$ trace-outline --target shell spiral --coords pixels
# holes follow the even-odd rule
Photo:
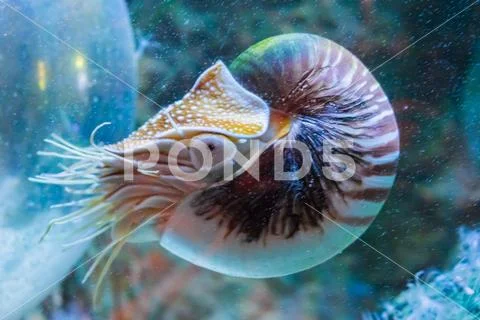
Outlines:
[[[302,179],[287,181],[274,180],[273,160],[278,147],[274,144],[265,150],[257,160],[260,173],[259,182],[245,172],[232,180],[195,193],[179,207],[169,223],[161,240],[162,246],[195,264],[230,275],[252,277],[268,277],[285,275],[314,266],[339,253],[364,232],[380,210],[394,181],[399,153],[398,131],[394,114],[387,97],[369,70],[349,51],[329,40],[309,34],[288,34],[267,39],[246,50],[230,66],[231,73],[242,86],[265,101],[271,109],[286,113],[293,118],[290,131],[283,139],[301,142],[308,147],[312,158],[312,167]],[[285,171],[294,171],[302,165],[302,156],[294,149],[282,149]],[[345,165],[332,161],[332,157],[338,159],[349,159],[355,168],[349,179],[332,179],[325,172],[339,173],[345,170]]]

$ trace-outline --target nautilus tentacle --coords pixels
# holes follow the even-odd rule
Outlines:
[[[93,231],[72,244],[90,239],[110,229],[113,241],[101,254],[88,273],[87,278],[105,257],[106,266],[99,276],[102,280],[115,255],[126,242],[156,241],[173,253],[197,265],[226,274],[247,277],[273,277],[297,272],[320,263],[339,253],[367,228],[381,208],[393,183],[399,153],[398,132],[394,114],[385,94],[368,69],[350,52],[327,39],[307,34],[289,34],[264,40],[245,51],[228,68],[220,61],[202,74],[189,92],[180,100],[161,111],[135,132],[119,143],[102,147],[96,145],[92,138],[92,147],[79,148],[56,136],[47,141],[62,152],[49,151],[42,154],[77,161],[70,166],[63,166],[63,173],[38,175],[33,181],[63,185],[69,193],[89,195],[89,200],[70,203],[81,208],[69,216],[53,220],[51,225],[89,219],[85,229],[92,227]],[[211,170],[196,180],[185,179],[187,175],[203,170],[205,158],[194,146],[199,143],[207,146],[211,153]],[[171,153],[179,143],[185,147],[174,158]],[[178,168],[184,175],[175,174]],[[111,249],[112,257],[106,258]]]
[[[324,38],[305,34],[290,34],[267,39],[250,48],[235,60],[230,68],[236,79],[247,89],[265,100],[271,109],[287,113],[293,118],[289,133],[280,140],[300,141],[309,148],[312,158],[312,167],[305,177],[291,181],[276,181],[273,165],[275,152],[279,144],[271,146],[263,152],[258,161],[261,177],[257,182],[246,172],[231,180],[194,193],[177,208],[168,223],[161,242],[164,247],[194,263],[226,274],[250,277],[267,277],[284,275],[314,266],[340,252],[367,228],[381,208],[393,183],[399,151],[398,132],[394,114],[385,94],[368,69],[352,54],[342,47]],[[354,171],[352,176],[342,182],[328,177],[345,171],[344,164],[333,162],[335,157],[346,156],[353,161]],[[283,149],[286,171],[294,171],[301,166],[302,159],[294,149]]]

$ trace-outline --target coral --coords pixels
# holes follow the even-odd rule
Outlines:
[[[391,301],[384,303],[380,312],[373,314],[364,315],[364,320],[373,320],[396,319],[401,320],[420,319],[453,320],[480,319],[480,229],[472,230],[461,228],[459,232],[460,237],[459,260],[452,269],[444,272],[421,272],[417,274],[416,281],[411,282],[405,291]]]

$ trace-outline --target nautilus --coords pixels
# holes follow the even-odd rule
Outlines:
[[[399,153],[399,136],[394,113],[386,95],[369,70],[351,52],[329,40],[312,34],[287,34],[266,39],[254,45],[238,56],[228,67],[220,60],[202,73],[189,92],[181,99],[162,110],[124,140],[112,145],[97,145],[92,133],[92,146],[78,147],[55,135],[47,141],[61,152],[47,151],[41,153],[73,161],[59,173],[38,175],[33,181],[62,185],[68,191],[86,197],[70,204],[81,207],[70,214],[51,221],[49,228],[60,223],[74,223],[89,233],[71,244],[93,238],[106,232],[111,232],[112,242],[100,254],[88,272],[87,278],[101,263],[100,282],[125,242],[155,241],[174,254],[196,265],[231,276],[262,278],[282,276],[308,269],[329,259],[342,251],[366,230],[380,210],[394,181]],[[185,179],[188,173],[201,172],[208,157],[210,170],[196,179]],[[205,156],[194,146],[202,144],[209,147],[210,157]],[[171,163],[173,149],[177,149],[174,167]],[[297,143],[306,148],[306,153],[294,147]],[[308,162],[307,170],[299,171]],[[279,169],[276,159],[282,159]]]

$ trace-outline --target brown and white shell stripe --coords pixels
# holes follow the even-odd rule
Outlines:
[[[318,81],[316,89],[313,85],[309,92],[317,92],[317,98],[330,97],[317,111],[318,124],[330,132],[325,136],[334,136],[330,143],[336,144],[335,139],[351,138],[353,143],[353,148],[338,152],[347,154],[355,159],[356,168],[355,175],[346,181],[336,183],[332,181],[324,180],[325,188],[334,191],[329,185],[333,185],[338,192],[327,192],[327,198],[334,217],[353,219],[359,222],[363,219],[370,220],[376,215],[387,196],[394,181],[399,153],[399,136],[394,113],[383,90],[365,66],[353,55],[340,46],[330,41],[322,39],[325,43],[324,58],[320,57],[321,67],[325,71],[322,80]]]

